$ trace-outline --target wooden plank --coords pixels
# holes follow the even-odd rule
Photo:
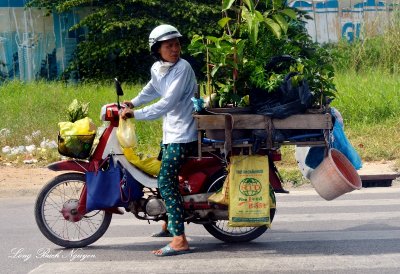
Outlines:
[[[288,145],[305,146],[326,146],[326,142],[321,140],[322,141],[285,141],[280,144],[282,145]]]
[[[285,119],[273,119],[273,124],[276,129],[332,129],[333,125],[332,123],[332,119],[330,114],[299,114],[297,115],[292,115]]]
[[[197,129],[199,130],[212,129],[224,129],[225,125],[225,119],[224,115],[194,115],[195,120],[196,118],[197,124]]]
[[[202,132],[200,131],[198,131],[198,156],[201,160],[202,154]]]
[[[226,115],[225,118],[225,152],[228,156],[229,152],[231,152],[232,140],[232,130],[233,124],[232,117],[228,115]]]
[[[265,129],[266,127],[267,121],[269,118],[263,115],[249,114],[242,114],[238,115],[232,115],[233,117],[234,129]]]
[[[194,115],[197,121],[197,127],[199,130],[212,129],[225,129],[225,116],[231,118],[233,123],[233,129],[265,129],[266,125],[266,121],[268,118],[262,115],[250,114],[244,114],[236,115],[238,114],[231,115],[217,114],[215,115]]]
[[[200,159],[202,156],[202,152],[209,151],[216,149],[224,149],[224,152],[228,154],[235,145],[232,144],[232,130],[241,130],[262,129],[271,130],[270,126],[271,121],[269,117],[263,115],[249,114],[215,114],[211,115],[194,115],[195,120],[196,118],[199,139],[198,143],[199,157]],[[284,119],[273,119],[272,121],[275,129],[333,129],[331,114],[300,114],[290,116]],[[204,147],[201,143],[201,131],[205,130],[224,130],[226,143],[216,144]],[[318,140],[298,141],[286,141],[280,144],[285,145],[297,145],[320,146],[325,146],[325,140]],[[274,145],[267,143],[267,148]]]
[[[225,116],[231,117],[233,122],[233,129],[266,129],[268,117],[263,115],[251,114],[238,114],[228,115],[219,114],[215,115],[193,115],[197,121],[197,126],[198,130],[213,129],[225,129]],[[284,119],[273,119],[273,124],[275,129],[332,129],[332,120],[330,114],[299,114],[290,116]]]

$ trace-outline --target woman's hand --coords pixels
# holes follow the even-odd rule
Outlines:
[[[121,118],[125,120],[129,118],[134,118],[134,114],[133,110],[129,108],[125,108],[122,112],[121,114]]]
[[[133,103],[130,101],[124,101],[123,104],[128,108],[133,109],[134,107]]]

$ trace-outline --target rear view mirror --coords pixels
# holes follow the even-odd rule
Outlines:
[[[117,95],[119,96],[123,96],[124,94],[120,83],[117,78],[114,78],[115,87]]]

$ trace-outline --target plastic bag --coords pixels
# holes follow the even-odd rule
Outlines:
[[[156,158],[158,157],[152,157],[142,158],[138,155],[136,153],[134,148],[123,148],[123,152],[128,161],[137,167],[141,170],[150,175],[157,176],[159,173],[161,166],[161,161]]]
[[[130,148],[137,147],[137,139],[135,131],[135,127],[133,119],[127,119],[125,120],[120,117],[119,120],[119,125],[116,132],[118,140],[122,148]]]
[[[333,130],[333,143],[332,147],[338,150],[344,154],[349,160],[357,171],[358,170],[362,167],[362,162],[360,157],[348,139],[345,134],[342,126],[337,122],[335,122]]]
[[[271,92],[260,88],[253,88],[250,92],[249,98],[250,100],[250,105],[256,113],[276,118],[282,119],[297,113],[304,113],[306,109],[310,107],[314,99],[309,87],[308,82],[304,79],[300,80],[296,85],[293,85],[292,80],[299,73],[293,72],[286,73],[286,75],[282,83]],[[271,58],[265,69],[266,73],[275,72],[280,74],[289,69],[290,65],[296,63],[296,59],[288,55],[284,55],[280,56],[276,56]]]
[[[119,126],[116,133],[119,142],[123,150],[123,152],[127,160],[141,170],[150,175],[157,176],[159,173],[161,166],[161,162],[155,157],[146,157],[144,158],[139,156],[136,150],[137,146],[137,140],[134,123],[133,119],[127,119],[125,120],[120,117]]]
[[[344,127],[342,122],[340,121],[341,117],[340,113],[336,109],[332,108],[331,114],[336,118],[334,124],[332,132],[332,141],[329,146],[338,150],[345,155],[352,164],[355,169],[358,170],[362,168],[362,161],[359,155],[348,139],[344,131]],[[325,154],[325,147],[311,147],[307,155],[305,160],[305,164],[309,167],[314,169],[323,161]]]
[[[209,202],[225,205],[228,205],[229,203],[229,176],[227,176],[225,180],[222,188],[216,192],[211,195],[208,199]]]
[[[265,225],[270,226],[270,201],[269,168],[268,158],[266,156],[256,155],[250,156],[232,156],[229,174],[229,226],[235,227],[238,226],[261,226]]]
[[[85,118],[75,121],[74,123],[70,122],[59,122],[58,124],[59,128],[59,132],[61,136],[65,136],[84,135],[90,135],[95,134],[96,130],[96,126],[89,117],[85,117]]]

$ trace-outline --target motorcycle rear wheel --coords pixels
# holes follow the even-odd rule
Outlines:
[[[213,236],[218,239],[222,241],[230,243],[247,242],[251,241],[257,238],[267,231],[268,227],[267,226],[253,227],[228,227],[228,220],[220,220],[215,222],[209,223],[203,225],[206,230]],[[206,189],[208,193],[217,191],[222,188],[224,182],[227,175],[222,171],[219,173],[210,180],[210,183]],[[272,223],[275,213],[275,208],[270,208],[270,218]],[[274,193],[272,190],[272,196]]]
[[[110,224],[113,214],[102,210],[89,212],[82,216],[77,213],[76,207],[85,183],[85,175],[81,173],[70,172],[62,174],[54,178],[46,184],[38,195],[35,206],[35,216],[36,222],[40,230],[45,237],[52,242],[57,245],[68,248],[77,248],[84,247],[93,243],[103,236]]]

